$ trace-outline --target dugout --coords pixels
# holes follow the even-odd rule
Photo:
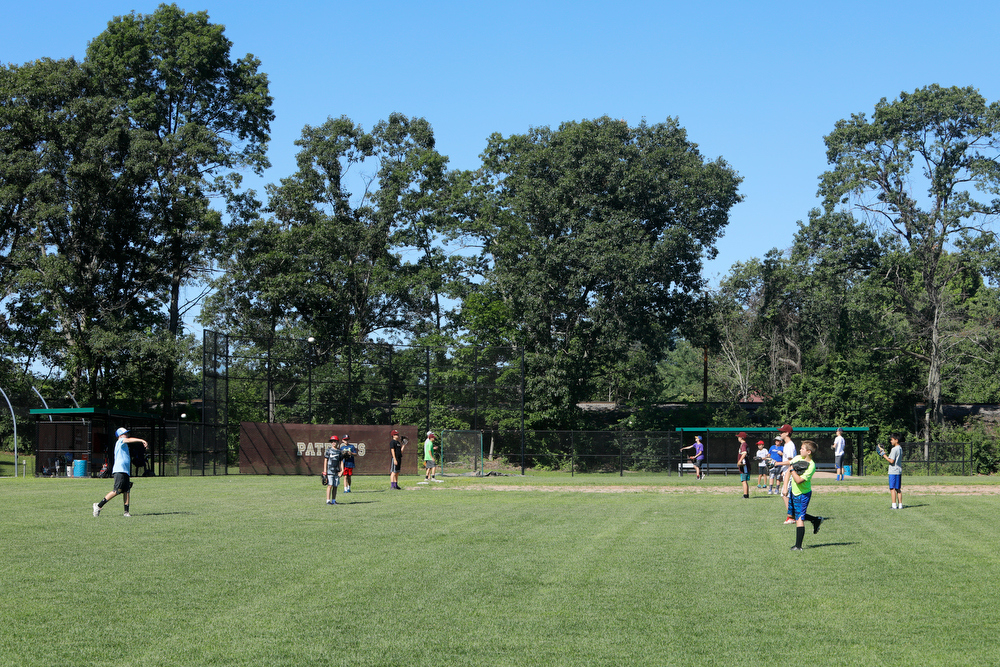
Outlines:
[[[161,432],[162,419],[150,414],[98,408],[76,408],[30,409],[29,414],[35,417],[36,438],[37,446],[35,464],[35,476],[50,476],[59,463],[61,477],[66,475],[67,467],[71,469],[78,460],[86,460],[86,477],[96,477],[105,462],[111,470],[116,428],[123,427],[130,429],[130,436],[144,439],[150,444],[145,468],[133,465],[133,475],[142,469],[142,477],[155,475],[153,464],[158,450],[157,433]],[[133,464],[140,460],[138,451],[133,450]]]
[[[761,439],[769,448],[778,432],[776,427],[765,428],[748,426],[744,427],[679,427],[674,430],[680,433],[683,447],[692,444],[695,435],[701,435],[705,446],[705,459],[710,473],[713,466],[733,466],[737,460],[739,449],[738,433],[745,431],[749,435],[747,439],[749,454],[752,459],[757,450],[756,443]],[[838,427],[797,427],[793,427],[792,436],[797,445],[804,439],[816,441],[819,450],[814,457],[818,470],[833,470],[835,459],[832,448]],[[852,466],[852,474],[858,476],[863,475],[863,457],[865,437],[869,431],[869,427],[841,427],[846,441],[844,464]],[[756,468],[752,463],[751,472],[756,475]]]

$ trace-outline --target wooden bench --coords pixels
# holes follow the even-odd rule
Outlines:
[[[717,473],[721,473],[728,476],[731,472],[734,474],[739,474],[739,467],[734,463],[713,463],[709,464],[702,464],[701,469],[703,474]],[[678,475],[682,477],[684,473],[694,473],[696,467],[690,462],[682,462],[678,464]]]

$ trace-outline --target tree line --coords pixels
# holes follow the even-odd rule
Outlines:
[[[701,274],[741,197],[739,173],[722,158],[705,158],[676,118],[634,125],[607,117],[487,137],[478,169],[450,170],[428,120],[392,113],[369,129],[341,115],[304,128],[297,142],[296,170],[258,193],[241,187],[241,175],[266,170],[272,106],[267,77],[254,55],[234,59],[224,29],[206,16],[162,4],[153,14],[117,16],[89,45],[83,61],[42,59],[0,68],[0,345],[4,350],[0,382],[17,387],[44,386],[49,397],[70,394],[81,403],[171,413],[176,402],[199,395],[199,343],[183,328],[183,287],[201,288],[199,324],[247,339],[281,336],[343,344],[386,341],[433,347],[508,347],[524,350],[528,427],[540,428],[610,427],[661,429],[686,419],[717,426],[746,423],[738,401],[763,401],[757,420],[807,424],[878,425],[932,438],[943,433],[945,402],[1000,402],[996,379],[997,257],[991,222],[999,209],[998,108],[972,88],[928,86],[838,122],[826,139],[830,169],[819,177],[823,208],[809,212],[789,246],[734,266],[717,286],[709,286]],[[614,423],[598,423],[577,405],[596,400],[621,406]],[[686,400],[692,408],[670,412],[657,406]],[[706,381],[713,406],[699,406]]]

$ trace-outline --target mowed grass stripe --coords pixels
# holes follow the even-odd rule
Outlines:
[[[811,511],[831,517],[816,536],[808,528],[803,553],[790,553],[795,527],[784,526],[782,501],[771,495],[742,500],[730,480],[705,485],[702,493],[586,493],[577,489],[607,482],[579,476],[563,490],[531,491],[532,483],[552,488],[554,480],[512,479],[516,492],[494,490],[508,480],[448,480],[444,485],[417,487],[406,477],[403,492],[389,491],[385,478],[361,478],[336,508],[324,505],[322,485],[314,478],[234,477],[137,479],[131,520],[121,517],[121,499],[111,501],[100,518],[90,517],[90,505],[110,488],[109,480],[27,480],[0,486],[10,512],[4,535],[10,573],[0,608],[10,630],[0,641],[0,662],[28,665],[333,665],[621,665],[786,664],[789,650],[813,664],[996,664],[997,534],[991,529],[1000,496],[907,496],[908,508],[894,513],[877,484],[867,493],[816,493]],[[677,479],[650,483],[691,486]]]

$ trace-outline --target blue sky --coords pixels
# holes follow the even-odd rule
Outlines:
[[[263,3],[202,0],[197,4],[176,3],[187,11],[207,10],[213,23],[225,24],[235,58],[253,52],[270,78],[276,113],[269,154],[273,167],[254,188],[294,172],[295,140],[305,125],[344,115],[368,128],[395,111],[427,118],[434,127],[440,152],[449,156],[452,168],[475,168],[490,133],[519,134],[531,128],[602,116],[654,123],[675,115],[707,158],[722,157],[745,178],[741,190],[747,200],[734,208],[716,260],[706,264],[706,276],[714,283],[735,263],[790,244],[797,224],[816,205],[817,178],[827,168],[823,138],[840,118],[872,110],[877,101],[930,84],[974,86],[991,102],[1000,98],[995,39],[1000,6],[965,0],[946,2],[756,2],[585,1],[435,2],[344,1]],[[84,57],[87,44],[118,14],[154,12],[157,2],[54,1],[7,3],[0,26],[0,61],[18,64],[41,57]]]

